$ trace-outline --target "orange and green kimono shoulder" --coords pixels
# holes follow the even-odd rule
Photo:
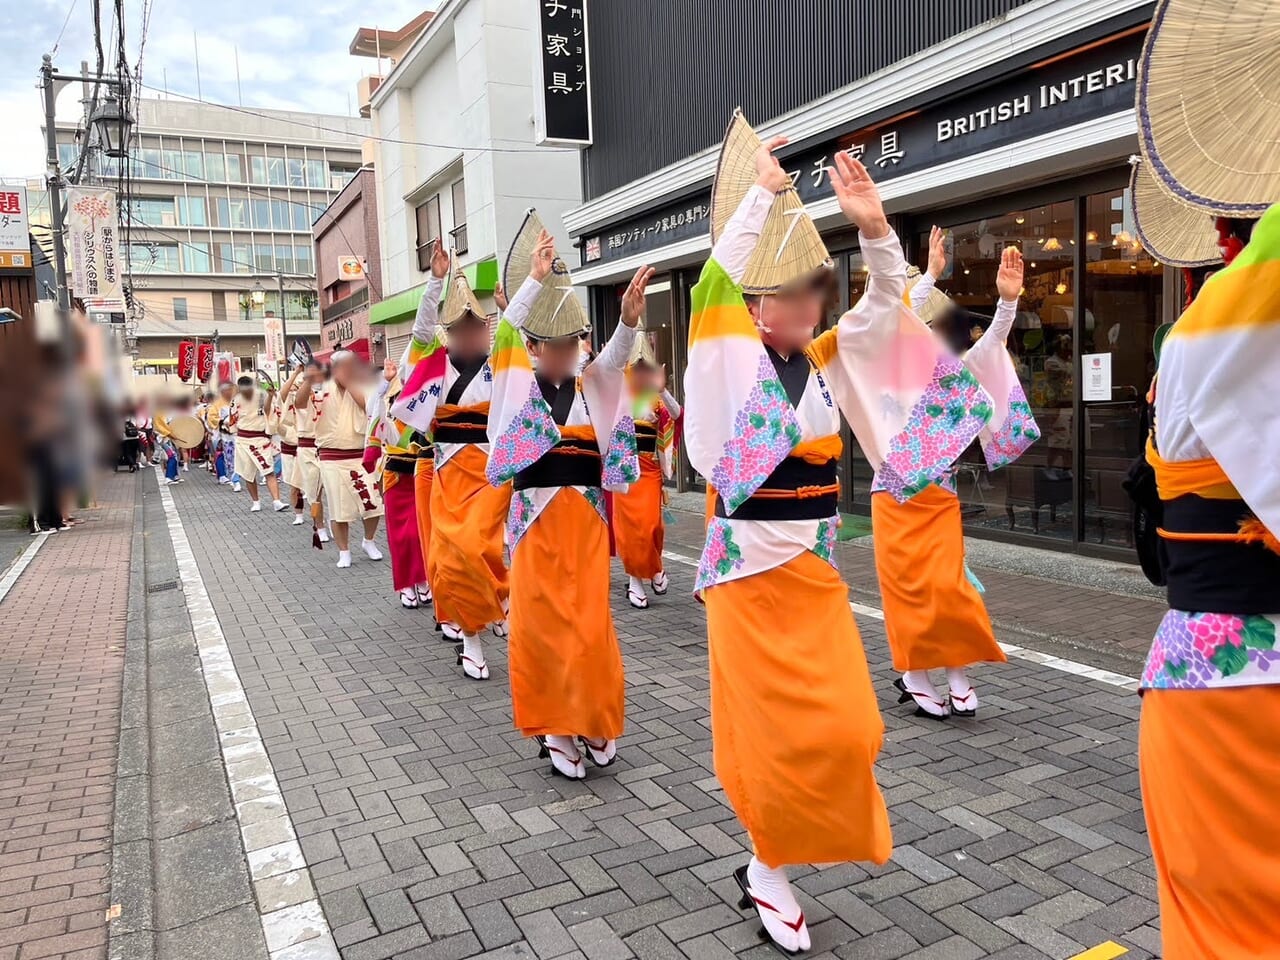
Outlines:
[[[769,192],[757,186],[750,190],[726,226],[692,293],[693,307],[685,385],[684,440],[691,463],[719,492],[716,514],[708,528],[696,590],[774,568],[807,550],[831,561],[838,515],[834,502],[826,516],[776,520],[777,510],[742,510],[760,492],[789,484],[768,481],[779,469],[791,473],[796,461],[827,468],[839,456],[839,407],[864,452],[899,500],[907,499],[942,477],[991,417],[991,400],[957,358],[947,353],[904,302],[906,264],[895,233],[875,240],[860,237],[862,255],[870,273],[866,294],[840,320],[836,328],[819,336],[806,351],[808,381],[791,372],[788,378],[805,386],[796,398],[779,373],[786,362],[766,349],[745,303],[740,282],[773,200]],[[769,515],[771,519],[749,519],[752,513]]]
[[[542,287],[530,277],[511,300],[496,333],[492,361],[494,380],[488,428],[491,448],[486,474],[494,487],[515,480],[507,531],[508,548],[514,551],[521,538],[555,496],[571,486],[593,505],[602,522],[607,523],[603,491],[624,492],[639,476],[636,440],[624,375],[636,331],[620,322],[606,345],[572,386],[575,396],[556,414],[551,405],[561,388],[536,377],[520,329]],[[547,457],[563,456],[585,461],[580,448],[589,443],[598,453],[598,465],[589,479],[557,485],[541,482],[521,483],[522,475]],[[577,471],[569,471],[564,477],[577,476]]]

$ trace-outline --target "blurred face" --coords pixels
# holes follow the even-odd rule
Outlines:
[[[449,328],[447,335],[449,352],[458,360],[465,362],[473,362],[487,356],[489,349],[489,333],[487,323],[469,314]]]
[[[359,364],[357,358],[349,356],[333,363],[331,368],[333,380],[344,389],[357,383],[359,375]]]
[[[220,385],[219,392],[222,399],[226,400],[230,400],[234,393],[234,385],[230,383],[224,383]]]
[[[656,392],[662,387],[660,374],[658,369],[645,363],[641,362],[635,364],[632,369],[633,384],[637,392]]]
[[[324,365],[316,361],[312,361],[306,368],[306,379],[313,387],[321,385],[327,377]]]
[[[238,384],[238,391],[241,398],[248,400],[252,399],[254,392],[254,388],[252,382]]]
[[[812,341],[815,329],[823,319],[826,297],[825,288],[816,284],[783,290],[777,294],[764,296],[748,301],[749,309],[757,325],[762,327],[762,337],[765,343],[784,356],[804,350]]]
[[[544,377],[558,384],[571,379],[576,373],[579,357],[579,338],[564,338],[552,341],[529,341],[530,354],[535,358],[537,371]]]

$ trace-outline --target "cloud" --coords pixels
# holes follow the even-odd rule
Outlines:
[[[428,0],[380,0],[375,4],[353,6],[328,0],[275,0],[264,15],[262,0],[219,0],[215,3],[177,4],[156,1],[143,57],[143,96],[154,97],[159,89],[235,105],[242,96],[244,106],[342,114],[355,105],[355,81],[375,67],[372,61],[348,55],[348,43],[358,26],[399,27],[435,2]],[[41,54],[50,51],[73,0],[32,0],[26,3],[0,3],[0,35],[5,36],[8,50],[21,52],[0,62],[0,117],[7,133],[0,151],[0,176],[38,176],[44,170],[43,111],[36,85]],[[89,1],[77,0],[54,60],[62,72],[78,73],[81,60],[95,61]],[[130,3],[126,15],[126,43],[130,62],[137,62],[141,3]],[[76,119],[81,111],[77,87],[59,96],[58,119]],[[109,34],[110,3],[103,3],[104,33]],[[196,35],[198,39],[199,84],[196,77]]]

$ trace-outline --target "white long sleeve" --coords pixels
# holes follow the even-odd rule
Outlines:
[[[891,229],[885,236],[877,239],[868,239],[859,231],[859,240],[863,261],[869,272],[866,291],[854,306],[841,317],[838,326],[842,348],[848,335],[868,332],[877,320],[896,320],[907,281],[907,267],[897,235]],[[882,324],[884,334],[893,334],[897,332],[896,322]]]
[[[428,280],[416,313],[410,338],[425,346],[435,335],[439,303],[443,286],[443,280],[432,275]]]
[[[531,310],[533,305],[543,289],[542,283],[530,276],[525,279],[515,296],[510,299],[507,309],[502,316],[515,327],[521,329]]]
[[[668,413],[674,420],[680,417],[682,410],[681,406],[669,390],[664,388],[660,395],[662,402]]]
[[[1018,302],[1001,299],[998,303],[992,322],[979,339],[966,355],[966,362],[972,359],[980,362],[983,357],[994,351],[1004,351],[1007,338],[1016,317]]]
[[[935,287],[937,279],[929,272],[925,272],[910,290],[910,306],[913,311],[918,311],[924,304]]]
[[[774,200],[774,195],[758,184],[752,186],[726,225],[719,239],[714,245],[711,256],[725,271],[736,284],[740,284]]]
[[[617,371],[625,371],[637,333],[636,327],[629,327],[619,319],[616,329],[593,362]]]

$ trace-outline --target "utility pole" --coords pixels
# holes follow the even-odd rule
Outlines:
[[[56,294],[59,318],[63,336],[64,350],[70,348],[69,292],[66,271],[66,255],[64,239],[64,220],[61,190],[62,182],[59,164],[55,124],[56,97],[64,82],[55,80],[51,56],[47,54],[42,57],[41,82],[45,113],[45,128],[47,155],[47,184],[52,220],[56,284]]]

